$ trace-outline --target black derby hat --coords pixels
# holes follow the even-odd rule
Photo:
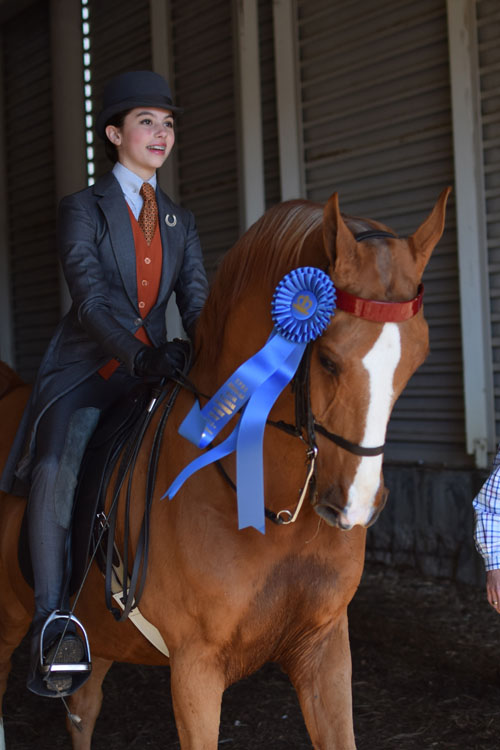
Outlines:
[[[169,110],[175,113],[182,113],[182,108],[173,105],[170,88],[166,80],[160,75],[151,71],[131,71],[119,75],[110,80],[105,87],[103,95],[102,107],[96,121],[96,132],[102,139],[106,139],[105,128],[107,123],[115,114],[138,107],[146,106]]]

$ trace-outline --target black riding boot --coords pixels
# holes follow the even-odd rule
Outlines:
[[[27,688],[39,695],[53,697],[69,695],[81,686],[90,674],[90,668],[75,672],[69,668],[74,664],[90,665],[87,640],[82,627],[83,640],[76,631],[75,623],[66,616],[53,616],[54,611],[69,611],[69,600],[61,601],[65,563],[66,542],[68,531],[58,523],[54,501],[54,489],[57,466],[52,459],[39,461],[33,471],[28,510],[28,528],[35,587],[35,611],[31,633],[31,654]],[[57,664],[56,672],[46,668],[52,663]],[[68,671],[64,671],[64,665],[68,665]]]

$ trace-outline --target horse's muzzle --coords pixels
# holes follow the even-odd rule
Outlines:
[[[359,523],[352,523],[349,519],[349,517],[344,508],[339,507],[337,504],[323,500],[314,505],[315,512],[330,526],[339,528],[343,530],[349,530]],[[389,492],[387,488],[384,487],[381,494],[380,500],[377,505],[373,508],[371,513],[366,522],[359,524],[366,528],[374,524],[378,519],[386,504]]]

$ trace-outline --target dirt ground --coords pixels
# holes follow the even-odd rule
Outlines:
[[[412,571],[369,565],[349,612],[353,666],[354,719],[358,750],[497,750],[500,746],[500,673],[498,657],[500,619],[487,605],[482,589],[424,578]],[[170,704],[168,670],[115,664],[105,682],[105,699],[94,737],[93,750],[135,750],[179,748]],[[311,747],[293,689],[277,667],[269,664],[252,677],[230,688],[224,696],[219,746],[233,750],[304,750]],[[5,702],[5,723],[7,750],[57,750],[70,747],[64,726],[64,712],[60,701],[39,699],[25,691],[26,642],[17,652]]]

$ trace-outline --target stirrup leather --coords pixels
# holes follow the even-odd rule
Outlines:
[[[54,610],[45,622],[40,634],[40,646],[39,650],[40,658],[40,662],[39,667],[41,672],[46,675],[60,673],[83,673],[90,672],[92,668],[90,650],[87,634],[82,624],[74,614],[64,611]],[[77,663],[56,663],[54,660],[48,664],[44,658],[44,645],[45,633],[47,626],[57,620],[63,620],[75,623],[83,638],[84,652],[84,660]],[[58,637],[61,637],[63,633],[60,633]]]

